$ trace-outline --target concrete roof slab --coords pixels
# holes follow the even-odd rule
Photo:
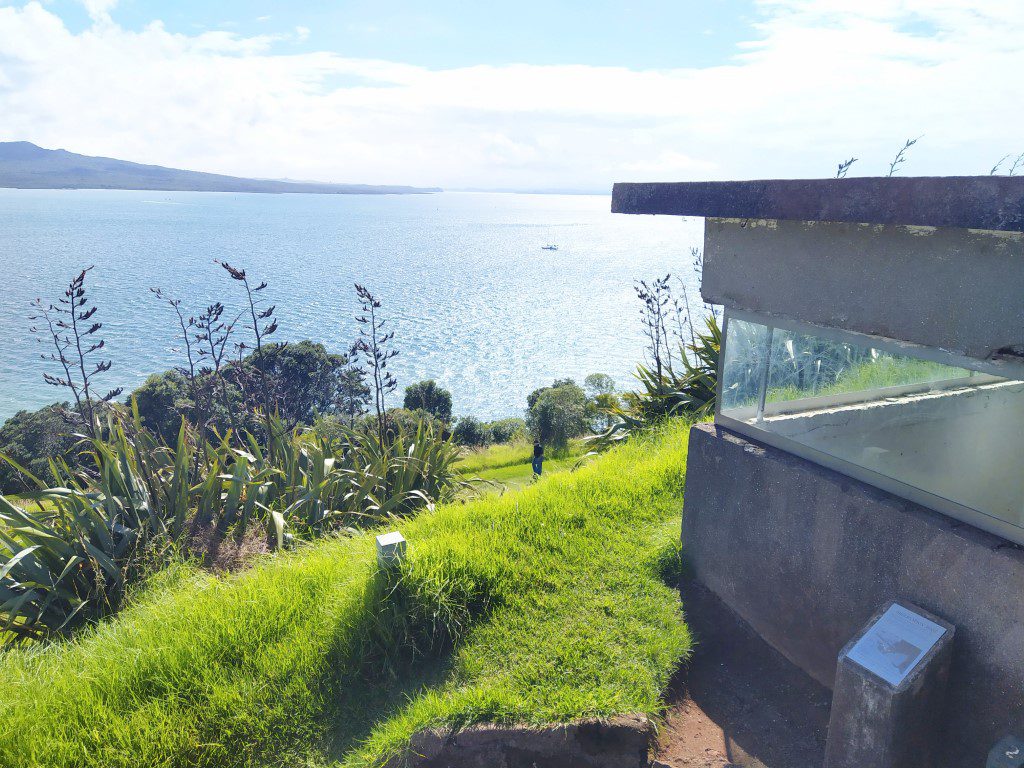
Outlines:
[[[891,225],[910,225],[1024,232],[1024,177],[994,176],[967,176],[963,177],[867,177],[828,179],[687,182],[673,183],[618,183],[613,186],[612,213],[655,214],[725,218],[844,222]]]

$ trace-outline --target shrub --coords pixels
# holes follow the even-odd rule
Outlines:
[[[490,422],[486,426],[490,442],[500,444],[526,439],[529,433],[525,420],[513,417]]]
[[[387,426],[386,437],[388,441],[393,440],[401,431],[414,432],[420,423],[429,425],[434,434],[446,438],[448,434],[445,423],[424,411],[412,411],[402,408],[392,408],[385,411]],[[362,433],[377,435],[378,423],[375,414],[366,414],[356,421],[356,429]],[[344,428],[343,421],[336,422]]]
[[[225,365],[221,381],[215,382],[211,372],[197,375],[193,383],[179,369],[152,375],[128,397],[137,401],[143,425],[169,443],[174,442],[182,417],[197,427],[198,410],[206,410],[201,419],[222,432],[232,425],[241,430],[255,431],[263,427],[255,412],[264,404],[264,387],[269,388],[266,399],[288,428],[312,424],[319,415],[340,412],[348,415],[350,423],[364,412],[369,393],[361,374],[349,365],[347,356],[327,352],[324,345],[307,340],[288,344],[270,343],[237,362]],[[225,401],[233,412],[226,412]],[[215,384],[220,395],[214,397]]]
[[[586,395],[580,387],[572,382],[543,390],[529,411],[528,424],[533,435],[544,444],[559,449],[566,447],[570,439],[581,436],[588,431],[588,405]]]
[[[433,380],[424,380],[405,388],[403,407],[410,411],[424,411],[446,423],[451,420],[452,410],[452,398],[449,391],[441,387]]]
[[[76,476],[65,464],[57,464],[59,488],[44,488],[37,497],[47,504],[47,511],[26,512],[0,497],[0,630],[29,641],[65,632],[119,608],[126,586],[140,574],[139,560],[153,546],[182,536],[189,515],[216,522],[222,532],[232,527],[241,538],[249,525],[263,524],[281,546],[287,526],[307,536],[406,515],[449,498],[468,485],[454,470],[460,450],[425,421],[416,421],[414,427],[395,426],[394,436],[382,446],[375,433],[343,428],[331,439],[311,431],[287,430],[276,416],[271,417],[272,444],[265,447],[251,432],[241,436],[244,450],[225,440],[196,447],[196,435],[182,423],[174,449],[164,446],[143,427],[137,409],[132,424],[126,425],[111,415],[105,432],[109,437],[89,441],[90,473]]]
[[[132,392],[131,398],[135,399],[143,426],[156,434],[166,443],[174,442],[183,417],[189,418],[194,405],[191,395],[189,381],[179,372],[172,370],[161,374],[151,374],[142,385]]]
[[[281,344],[277,343],[265,344],[261,350],[246,357],[229,375],[241,376],[253,385],[260,380],[259,371],[264,376],[271,393],[268,398],[283,420],[291,427],[301,424],[312,424],[318,414],[331,412],[339,402],[358,399],[358,394],[346,391],[354,386],[363,394],[364,403],[370,392],[360,380],[353,382],[347,356],[328,352],[323,344],[305,340],[295,343]],[[250,411],[262,405],[262,398],[255,391],[249,402]]]
[[[531,410],[542,393],[550,389],[556,388],[567,385],[577,386],[572,378],[566,378],[564,379],[556,379],[552,385],[538,388],[531,392],[527,397],[527,409]]]
[[[705,318],[705,330],[697,334],[693,345],[687,345],[688,355],[682,355],[684,373],[663,372],[660,377],[653,370],[641,365],[636,374],[643,387],[641,391],[626,393],[623,397],[626,413],[634,419],[648,424],[656,422],[670,416],[686,415],[701,418],[713,412],[715,404],[721,335],[717,320],[712,314]]]
[[[464,416],[458,420],[453,430],[453,438],[456,443],[463,446],[472,447],[480,447],[487,443],[488,435],[486,427],[477,418],[470,416]]]
[[[49,405],[36,411],[20,411],[0,426],[0,453],[8,457],[37,477],[51,483],[56,480],[49,468],[49,460],[63,458],[74,464],[74,447],[78,440],[73,434],[78,426],[68,420],[69,403]],[[35,488],[35,484],[6,461],[0,460],[0,493],[14,494]]]

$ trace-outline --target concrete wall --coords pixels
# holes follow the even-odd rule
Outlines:
[[[945,739],[941,768],[984,765],[985,754],[998,738],[1010,732],[1024,733],[1024,550],[998,538],[781,451],[745,439],[714,425],[698,425],[691,430],[683,523],[683,547],[697,577],[789,659],[831,688],[839,650],[886,600],[903,598],[957,625],[948,707],[943,714]]]
[[[702,292],[707,301],[739,309],[935,347],[986,361],[1008,352],[1019,362],[1024,359],[1024,233],[900,226],[764,220],[707,219]]]

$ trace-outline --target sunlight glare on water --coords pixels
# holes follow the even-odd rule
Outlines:
[[[452,391],[455,413],[490,418],[522,414],[528,392],[561,376],[581,380],[591,372],[607,372],[625,389],[644,350],[633,280],[658,278],[669,272],[684,278],[696,295],[689,248],[703,243],[701,219],[612,215],[608,196],[447,193],[420,196],[290,195],[166,192],[26,190],[0,189],[0,259],[4,298],[0,307],[0,421],[25,408],[37,408],[65,395],[42,382],[41,348],[29,333],[30,302],[38,296],[54,302],[72,276],[84,266],[96,265],[87,282],[114,365],[101,388],[138,386],[147,376],[180,363],[174,315],[148,292],[158,286],[181,299],[191,314],[217,300],[238,308],[240,290],[213,261],[225,260],[270,283],[266,298],[277,307],[280,329],[274,341],[312,339],[337,352],[346,352],[356,331],[353,282],[360,281],[381,297],[401,354],[392,364],[401,387],[431,377]]]

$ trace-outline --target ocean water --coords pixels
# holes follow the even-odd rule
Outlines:
[[[392,364],[401,386],[432,377],[453,392],[454,412],[488,418],[522,414],[527,393],[559,376],[581,379],[593,372],[608,373],[627,389],[644,348],[633,281],[675,273],[695,287],[689,248],[702,244],[703,222],[695,219],[612,215],[609,197],[462,193],[410,196],[285,195],[0,189],[0,421],[25,408],[38,408],[64,395],[43,382],[42,347],[29,332],[32,299],[56,300],[79,269],[93,264],[87,283],[113,366],[99,386],[133,388],[150,375],[180,362],[174,313],[150,294],[149,287],[163,287],[193,313],[219,299],[230,308],[241,306],[239,288],[213,260],[224,260],[269,283],[266,296],[276,307],[280,327],[274,341],[312,339],[342,353],[356,334],[354,282],[365,284],[381,298],[400,354]],[[547,243],[559,245],[555,252],[540,249]]]

